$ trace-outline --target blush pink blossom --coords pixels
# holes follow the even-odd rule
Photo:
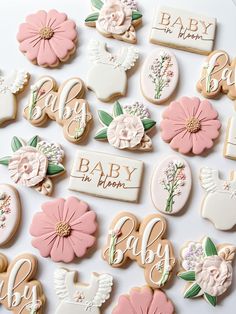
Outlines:
[[[42,206],[42,212],[35,213],[30,229],[30,234],[35,237],[32,241],[32,245],[39,250],[41,255],[44,257],[50,257],[55,262],[62,262],[69,263],[76,257],[74,256],[80,257],[84,256],[88,248],[92,247],[95,242],[95,236],[91,235],[97,230],[96,215],[94,212],[89,210],[88,205],[74,197],[70,197],[66,200],[61,198],[53,201],[44,203]]]
[[[218,113],[212,106],[210,102],[206,100],[200,101],[200,99],[195,97],[193,98],[183,97],[178,101],[173,101],[163,113],[163,119],[160,126],[162,131],[161,134],[163,140],[169,143],[172,148],[177,150],[181,153],[186,154],[191,152],[197,155],[202,153],[206,149],[213,147],[213,140],[219,136],[219,131],[221,124],[218,118]]]
[[[21,24],[17,36],[17,38],[20,44],[20,50],[25,54],[30,61],[44,67],[54,67],[61,61],[66,61],[76,48],[75,42],[77,38],[76,25],[74,22],[68,19],[66,14],[57,12],[56,10],[51,10],[48,12],[41,10],[34,14],[32,14],[26,17],[26,22]]]

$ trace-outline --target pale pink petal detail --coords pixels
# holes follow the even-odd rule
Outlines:
[[[71,224],[72,229],[74,230],[88,234],[93,234],[96,230],[97,229],[96,216],[95,212],[89,211],[82,216],[76,220],[71,221],[70,226]]]
[[[41,40],[40,45],[39,51],[38,55],[37,60],[38,65],[43,66],[50,66],[55,65],[58,61],[58,59],[50,44],[50,40]]]
[[[36,237],[40,236],[53,232],[55,233],[55,225],[54,221],[49,218],[51,217],[49,217],[42,212],[39,212],[34,215],[30,228],[30,231],[29,231],[32,236]]]
[[[64,13],[59,13],[57,10],[53,9],[54,10],[50,10],[47,14],[45,25],[45,26],[52,27],[50,28],[54,29],[59,25],[63,23],[63,22],[67,20],[67,15]]]
[[[182,107],[178,101],[172,101],[169,106],[164,110],[163,114],[163,118],[172,119],[170,120],[177,121],[186,121],[187,117]]]
[[[187,118],[188,119],[195,116],[198,110],[200,103],[200,99],[196,97],[191,98],[187,97],[182,97],[179,102],[180,102],[182,108],[185,113],[185,114]]]
[[[62,38],[67,39],[72,41],[76,40],[77,34],[76,28],[76,24],[72,20],[68,20],[59,25],[54,29],[55,34],[54,37],[58,38]]]
[[[197,111],[196,117],[197,117],[202,121],[200,122],[204,121],[216,119],[218,118],[218,114],[217,111],[216,111],[208,100],[203,100],[200,105],[199,108],[198,113]]]
[[[130,301],[135,312],[137,314],[149,313],[148,310],[151,303],[153,297],[153,293],[151,289],[152,288],[145,287],[141,289],[132,289],[130,293]]]
[[[70,237],[59,237],[59,235],[53,245],[50,255],[51,255],[51,259],[55,262],[63,262],[67,263],[72,262],[72,261],[74,258],[74,251],[70,243],[69,238]]]
[[[25,40],[39,35],[38,29],[36,28],[32,25],[28,23],[22,23],[19,28],[19,30],[17,36],[17,40],[21,42]]]
[[[64,38],[60,38],[57,36],[53,36],[53,37],[50,41],[51,48],[52,48],[57,56],[60,60],[63,60],[69,55],[67,54],[75,48],[75,46],[74,42],[68,39]]]
[[[170,145],[173,149],[177,149],[180,153],[185,154],[189,153],[192,149],[193,145],[193,141],[192,134],[185,130],[183,131],[174,137],[170,143]]]
[[[94,236],[80,232],[73,230],[69,238],[68,236],[68,240],[75,253],[77,257],[81,257],[84,256],[88,248],[92,247],[94,245],[95,241],[96,240]]]
[[[154,293],[153,298],[148,314],[173,314],[174,312],[174,307],[171,301],[167,299],[165,293],[160,290],[155,290]]]
[[[192,150],[194,154],[201,154],[206,148],[208,149],[212,147],[213,146],[213,142],[209,137],[204,134],[204,132],[200,132],[193,134],[193,150]]]
[[[184,123],[181,121],[175,121],[167,119],[163,119],[160,124],[161,132],[161,136],[164,141],[169,142],[174,137],[185,130],[185,123]]]
[[[31,61],[32,61],[36,60],[38,55],[40,46],[41,40],[39,36],[40,35],[36,35],[36,36],[28,38],[21,42],[19,47],[20,51],[26,54],[27,58]]]
[[[130,300],[128,296],[122,295],[119,297],[118,304],[112,312],[112,314],[136,314],[134,309],[132,308]]]
[[[75,197],[70,197],[65,201],[63,215],[62,219],[67,222],[72,222],[80,218],[89,210],[88,206],[89,205],[84,202],[81,201]]]
[[[37,12],[38,13],[28,15],[26,18],[26,22],[32,25],[37,29],[39,30],[45,26],[46,24],[47,11],[41,10]]]
[[[201,132],[204,132],[204,136],[206,136],[212,139],[216,139],[219,135],[219,129],[221,128],[221,124],[219,120],[206,120],[208,121],[201,122]]]
[[[52,201],[46,202],[41,205],[41,207],[43,211],[48,217],[51,221],[55,223],[59,222],[63,220],[63,213],[65,201],[63,198],[59,198]]]
[[[48,257],[51,255],[51,251],[55,241],[56,241],[57,237],[55,234],[55,232],[50,232],[52,233],[45,234],[32,240],[32,245],[39,250],[42,257]]]

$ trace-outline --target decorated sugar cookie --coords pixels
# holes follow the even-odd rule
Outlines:
[[[15,136],[14,136],[11,143],[11,147],[14,155],[0,158],[0,164],[8,166],[9,174],[14,183],[33,188],[37,191],[45,195],[51,195],[53,190],[53,184],[51,178],[61,174],[66,170],[62,164],[64,156],[64,152],[59,144],[43,141],[37,136],[32,137],[28,142],[24,142],[23,140]]]
[[[166,294],[162,291],[158,289],[154,290],[147,286],[139,288],[132,288],[128,295],[121,295],[118,300],[118,303],[114,309],[113,308],[112,314],[151,314],[155,313],[168,314],[174,314],[175,310],[173,305],[171,301],[167,299]]]
[[[55,312],[57,314],[85,314],[90,313],[97,314],[102,313],[100,309],[105,302],[109,299],[112,288],[113,283],[113,279],[111,275],[105,273],[101,274],[96,273],[92,273],[90,283],[86,284],[78,282],[77,272],[67,270],[63,268],[60,268],[55,271],[54,276],[54,284],[56,292],[61,301]]]
[[[96,28],[102,35],[106,37],[110,37],[133,44],[137,42],[135,28],[142,23],[142,15],[138,9],[137,5],[136,0],[91,0],[92,9],[93,11],[85,20],[85,25]]]
[[[103,251],[103,258],[113,267],[120,267],[124,265],[128,259],[134,260],[143,268],[146,281],[149,286],[155,289],[164,286],[169,279],[175,263],[175,259],[171,242],[163,238],[166,230],[166,221],[162,216],[155,214],[147,216],[139,225],[138,219],[133,214],[126,212],[120,212],[113,221],[110,228],[107,244]]]
[[[137,49],[129,46],[124,47],[119,49],[118,54],[113,54],[107,51],[106,43],[91,40],[89,46],[89,54],[92,64],[87,77],[87,87],[93,91],[94,91],[98,99],[102,101],[107,102],[113,99],[113,98],[117,98],[126,94],[127,84],[127,76],[126,71],[132,68],[135,64],[139,56]]]
[[[227,128],[225,141],[224,148],[224,157],[235,160],[236,158],[236,116],[235,114],[229,118]]]
[[[213,223],[217,229],[222,230],[229,230],[233,228],[236,224],[236,171],[232,171],[228,180],[223,180],[219,178],[219,172],[220,171],[205,167],[200,170],[200,183],[202,187],[206,193],[204,198],[202,202],[201,211],[202,217],[209,219]]]
[[[28,59],[35,64],[44,67],[54,67],[58,66],[60,62],[66,62],[75,51],[77,38],[76,24],[71,19],[70,21],[65,13],[60,13],[55,10],[51,10],[48,12],[41,10],[36,13],[27,16],[25,22],[21,24],[17,35],[17,39],[20,45],[19,46],[20,51],[25,54]]]
[[[12,239],[16,232],[18,228],[20,222],[21,214],[21,209],[20,198],[17,190],[13,187],[7,184],[0,184],[0,246],[2,246],[6,244]]]
[[[35,213],[30,229],[30,233],[34,238],[32,241],[32,245],[39,250],[42,257],[50,257],[55,262],[63,262],[68,263],[73,261],[75,257],[83,257],[86,253],[88,248],[92,247],[94,244],[96,239],[94,235],[93,235],[97,229],[96,216],[95,212],[89,210],[89,208],[87,204],[74,197],[70,197],[66,200],[61,198],[48,202],[42,204],[42,212]]]
[[[15,119],[17,111],[17,104],[16,95],[22,92],[28,83],[30,76],[26,71],[22,70],[14,70],[10,75],[6,76],[0,76],[0,127],[4,122]]]
[[[231,100],[236,100],[235,75],[236,71],[235,70],[235,60],[231,61],[227,53],[223,51],[219,50],[215,50],[208,56],[206,61],[203,66],[200,80],[197,84],[197,88],[199,92],[201,92],[204,97],[211,98],[215,98],[221,93],[226,93]]]
[[[181,270],[178,275],[182,279],[186,281],[186,286],[184,292],[184,298],[194,298],[202,296],[207,302],[213,306],[217,306],[217,299],[228,290],[232,283],[233,273],[232,263],[234,259],[236,251],[236,247],[229,244],[223,244],[216,246],[209,237],[205,237],[202,241],[196,242],[189,242],[181,249]]]
[[[158,164],[153,174],[151,185],[151,196],[154,206],[160,211],[166,214],[175,214],[179,212],[185,205],[189,197],[191,189],[192,183],[191,172],[190,168],[188,164],[184,159],[173,155],[166,158]]]
[[[8,261],[5,255],[0,253],[0,280],[1,284],[0,295],[0,304],[7,310],[15,314],[43,314],[43,309],[45,302],[45,298],[41,284],[39,281],[35,280],[35,276],[37,271],[37,259],[33,255],[29,254],[23,254],[16,257],[8,266]]]
[[[177,101],[172,101],[165,111],[164,109],[163,118],[160,125],[162,139],[170,144],[171,148],[179,151],[180,153],[185,154],[191,153],[195,155],[202,154],[206,149],[210,149],[214,144],[213,140],[215,140],[219,135],[219,131],[221,124],[218,118],[218,114],[209,101],[200,99],[196,97],[191,98],[187,97],[182,97]]]
[[[104,128],[98,130],[95,136],[95,139],[100,140],[106,140],[114,147],[120,149],[139,150],[144,151],[148,151],[152,150],[152,143],[151,138],[146,134],[155,126],[156,122],[150,118],[150,113],[142,104],[137,102],[132,105],[122,107],[118,101],[113,105],[113,111],[112,115],[102,110],[98,110],[99,119]]]
[[[63,127],[63,132],[66,139],[72,142],[77,143],[83,141],[86,137],[90,128],[90,124],[92,117],[87,101],[83,99],[85,92],[85,87],[83,82],[78,78],[72,78],[65,81],[58,89],[58,87],[54,79],[48,76],[44,76],[37,81],[31,88],[31,93],[28,106],[25,108],[24,113],[25,118],[34,126],[42,126],[49,119],[54,120]]]
[[[142,93],[146,99],[155,104],[160,104],[166,101],[173,93],[176,88],[178,81],[179,75],[178,64],[176,59],[173,53],[169,50],[162,48],[153,51],[146,59],[144,63],[142,68],[140,80]]]

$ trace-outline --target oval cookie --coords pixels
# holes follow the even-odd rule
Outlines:
[[[166,101],[173,93],[177,85],[179,76],[178,64],[176,59],[173,53],[166,49],[161,48],[153,51],[146,59],[142,68],[141,75],[141,80],[140,80],[142,92],[145,98],[151,102],[156,104],[160,104]]]
[[[154,206],[160,211],[166,214],[174,214],[180,211],[185,205],[189,197],[192,183],[191,172],[190,168],[187,162],[182,158],[178,156],[172,155],[163,160],[156,168],[154,172],[151,184],[151,196]]]
[[[0,246],[2,246],[9,242],[12,238],[16,232],[20,222],[21,212],[21,208],[19,195],[17,190],[11,186],[6,184],[0,184]]]

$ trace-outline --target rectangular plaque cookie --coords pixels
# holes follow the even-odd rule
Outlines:
[[[206,55],[210,53],[213,49],[215,35],[216,25],[216,19],[204,16],[179,9],[163,6],[155,13],[153,24],[151,32],[150,39],[151,43],[162,45],[197,53]]]
[[[143,168],[143,162],[138,160],[98,152],[78,150],[75,158],[70,177],[69,185],[69,189],[101,197],[130,202],[137,202],[139,197],[139,193],[141,185]]]

